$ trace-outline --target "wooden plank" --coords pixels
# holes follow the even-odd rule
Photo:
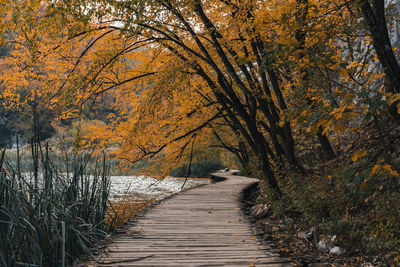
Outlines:
[[[126,228],[114,237],[100,260],[104,264],[91,262],[89,266],[271,266],[291,266],[287,260],[279,257],[278,253],[269,245],[255,237],[250,224],[240,208],[239,195],[244,188],[255,181],[254,179],[223,173],[225,174],[214,174],[228,179],[219,183],[207,185],[181,193],[151,209],[145,214],[128,223]]]

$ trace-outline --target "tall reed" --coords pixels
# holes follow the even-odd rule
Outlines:
[[[27,172],[20,171],[19,152],[17,148],[17,162],[6,162],[5,157],[5,151],[0,151],[0,266],[61,266],[71,264],[82,254],[93,256],[93,252],[96,250],[95,243],[106,235],[107,226],[104,222],[109,194],[110,183],[105,158],[99,159],[94,157],[89,153],[76,156],[73,162],[73,172],[68,175],[62,173],[57,165],[52,163],[49,147],[33,141],[31,147],[31,169]],[[91,170],[87,170],[88,163],[95,161]]]

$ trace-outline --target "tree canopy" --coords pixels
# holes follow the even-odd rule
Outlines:
[[[1,4],[3,16],[1,28],[10,51],[2,60],[1,84],[4,107],[15,108],[28,104],[46,107],[59,115],[58,119],[67,119],[81,114],[106,98],[110,108],[105,125],[93,127],[84,144],[109,148],[114,155],[131,163],[150,158],[167,166],[188,158],[191,146],[224,148],[236,155],[244,168],[249,164],[249,156],[256,158],[264,177],[272,188],[280,192],[275,171],[287,169],[304,173],[311,164],[300,159],[301,149],[313,142],[321,148],[323,160],[332,160],[343,147],[336,143],[340,135],[358,133],[370,120],[379,119],[377,114],[383,112],[397,124],[399,104],[399,66],[396,47],[390,40],[390,28],[396,20],[388,10],[398,8],[395,3],[385,5],[383,1],[315,1],[311,0],[265,1],[152,0],[110,1],[101,0],[85,1],[68,1],[6,1]]]

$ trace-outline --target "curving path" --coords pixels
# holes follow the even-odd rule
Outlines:
[[[212,176],[227,178],[224,181],[189,190],[179,194],[151,209],[144,215],[128,225],[125,233],[114,237],[113,242],[108,248],[106,253],[97,264],[90,266],[290,266],[288,262],[282,258],[270,247],[266,245],[254,236],[250,225],[241,210],[239,199],[241,191],[250,184],[256,182],[256,179],[232,175],[228,173],[216,173]]]

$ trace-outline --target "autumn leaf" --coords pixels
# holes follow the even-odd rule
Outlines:
[[[351,158],[353,162],[357,162],[360,159],[364,157],[367,153],[366,151],[358,151],[354,153],[353,154]]]

